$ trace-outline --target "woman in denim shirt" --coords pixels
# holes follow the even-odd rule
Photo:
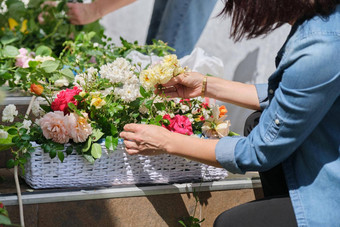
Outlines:
[[[130,154],[143,154],[166,153],[185,157],[215,166],[221,166],[234,173],[244,173],[248,171],[267,171],[281,163],[289,192],[289,196],[267,199],[245,204],[222,213],[215,221],[216,226],[340,226],[340,55],[340,0],[228,0],[222,13],[232,15],[232,37],[236,40],[246,37],[251,38],[265,34],[285,23],[293,24],[292,29],[276,60],[277,69],[270,77],[267,84],[249,85],[213,77],[208,77],[196,72],[179,75],[164,85],[166,95],[173,97],[191,98],[199,96],[203,90],[205,96],[257,110],[263,110],[259,123],[247,137],[237,136],[223,138],[219,140],[204,140],[170,132],[161,127],[148,125],[127,124],[120,136],[125,139],[126,151]]]

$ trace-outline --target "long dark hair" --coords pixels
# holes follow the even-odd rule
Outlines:
[[[340,2],[340,0],[225,0],[225,6],[219,15],[228,15],[232,17],[231,37],[236,41],[240,41],[244,37],[248,39],[257,37],[263,35],[265,35],[286,23],[294,21],[297,19],[301,20],[310,18],[316,15],[326,16],[331,13]]]

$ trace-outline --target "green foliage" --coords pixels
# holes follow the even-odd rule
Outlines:
[[[67,18],[66,11],[67,11],[66,0],[59,1],[59,3],[56,7],[46,4],[44,5],[45,0],[30,0],[26,6],[21,0],[4,0],[7,10],[0,7],[0,19],[0,28],[2,28],[0,31],[1,42],[4,46],[10,44],[17,47],[24,47],[30,49],[35,49],[39,46],[43,45],[52,49],[55,56],[59,55],[63,48],[63,44],[65,40],[69,40],[78,35],[82,31],[88,32],[93,30],[97,39],[99,38],[104,31],[103,27],[99,24],[99,21],[80,27],[69,23]],[[39,18],[43,18],[44,22],[39,21]],[[47,55],[51,55],[48,52]]]

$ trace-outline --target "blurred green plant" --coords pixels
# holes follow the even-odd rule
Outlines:
[[[95,39],[100,40],[102,35],[104,32],[104,28],[96,21],[88,25],[80,26],[70,24],[67,18],[66,11],[67,11],[66,0],[58,1],[56,7],[52,6],[49,4],[43,4],[46,0],[31,0],[26,4],[19,0],[0,0],[0,43],[3,45],[11,45],[19,48],[23,47],[31,49],[35,49],[39,46],[44,45],[52,49],[53,52],[57,57],[63,49],[63,44],[65,40],[72,40],[82,31],[88,32],[90,31],[94,31],[96,35]]]

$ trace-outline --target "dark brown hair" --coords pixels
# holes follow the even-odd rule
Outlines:
[[[225,0],[225,6],[219,15],[228,15],[232,17],[231,36],[235,41],[238,41],[245,37],[248,39],[260,36],[265,35],[286,23],[293,22],[293,21],[311,18],[315,15],[319,15],[326,16],[331,13],[340,2],[340,0]]]

